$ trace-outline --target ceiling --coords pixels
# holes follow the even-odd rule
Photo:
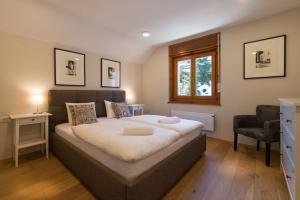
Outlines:
[[[140,64],[144,62],[156,46],[181,38],[197,34],[211,30],[226,27],[251,21],[300,6],[300,0],[181,0],[0,0],[0,30],[26,36],[37,39],[68,46],[93,52],[107,57]],[[152,35],[148,38],[141,37],[141,31],[149,31]]]

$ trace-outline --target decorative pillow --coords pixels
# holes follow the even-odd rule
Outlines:
[[[67,112],[69,124],[73,125],[71,124],[73,124],[72,121],[72,117],[70,111],[69,106],[74,105],[93,105],[95,109],[95,103],[93,102],[89,102],[87,103],[66,103]]]
[[[127,104],[125,103],[111,103],[112,107],[113,110],[116,117],[119,118],[126,117],[130,117],[132,116],[131,112],[130,112]]]
[[[116,117],[114,112],[112,108],[112,102],[104,100],[106,109],[107,117],[108,118],[115,118]]]
[[[97,121],[95,109],[95,104],[87,104],[83,105],[68,105],[71,116],[72,125],[75,126],[82,124],[86,124],[97,123]]]

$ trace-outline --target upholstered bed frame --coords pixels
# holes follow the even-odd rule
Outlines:
[[[97,117],[106,116],[106,112],[104,100],[119,102],[125,102],[125,91],[115,90],[111,91],[105,90],[96,91],[86,90],[49,90],[49,112],[53,114],[50,120],[50,146],[51,150],[55,155],[66,167],[72,171],[75,176],[99,199],[110,200],[152,200],[161,199],[171,188],[193,165],[202,155],[206,149],[206,136],[199,133],[199,136],[189,143],[178,150],[162,161],[157,164],[134,180],[130,182],[123,178],[64,139],[55,133],[54,128],[58,124],[67,122],[67,114],[65,106],[65,102],[95,102]]]

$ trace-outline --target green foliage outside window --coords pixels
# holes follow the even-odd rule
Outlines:
[[[211,56],[207,56],[205,57],[198,58],[194,61],[196,61],[196,95],[199,96],[211,96],[211,91],[212,73],[212,63]]]

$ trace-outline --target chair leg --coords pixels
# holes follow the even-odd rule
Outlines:
[[[238,134],[236,133],[234,133],[234,151],[237,151],[237,146],[238,138]]]
[[[256,149],[258,152],[260,149],[260,140],[257,140],[257,144]]]
[[[270,159],[271,145],[270,143],[266,143],[266,155],[265,162],[266,166],[268,166],[269,168],[270,164]]]

